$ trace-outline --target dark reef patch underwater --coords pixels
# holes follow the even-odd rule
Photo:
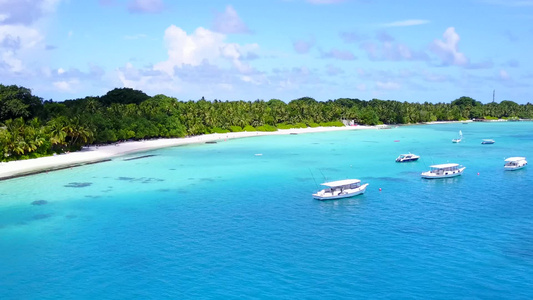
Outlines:
[[[65,185],[64,185],[65,187],[80,188],[87,187],[93,184],[90,182],[72,182]]]
[[[48,204],[48,201],[44,200],[36,200],[32,202],[31,201],[31,205],[39,206]]]

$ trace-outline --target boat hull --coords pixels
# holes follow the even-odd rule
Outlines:
[[[523,164],[525,165],[515,166],[504,166],[504,170],[511,171],[519,170],[524,168],[527,164]]]
[[[322,194],[319,192],[315,194],[312,195],[314,199],[321,200],[321,201],[326,200],[331,200],[347,198],[353,197],[359,195],[364,194],[368,185],[369,184],[364,184],[359,187],[355,189],[347,190],[339,194],[335,195],[333,195],[329,193]]]
[[[402,159],[397,159],[396,162],[409,162],[416,161],[420,158],[417,157],[416,158]]]
[[[425,172],[421,174],[421,177],[427,179],[432,179],[447,178],[454,177],[462,175],[463,171],[464,171],[465,167],[464,167],[454,171],[447,171],[440,173]]]

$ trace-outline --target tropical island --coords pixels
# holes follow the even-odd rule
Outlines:
[[[184,101],[160,94],[151,97],[141,91],[128,88],[116,88],[101,96],[94,96],[57,102],[33,95],[30,89],[21,86],[0,84],[0,161],[24,160],[79,150],[88,145],[105,145],[119,141],[191,137],[216,133],[220,134],[242,132],[272,132],[281,129],[345,126],[349,123],[363,125],[396,124],[411,124],[441,121],[456,121],[476,119],[508,119],[513,120],[533,118],[533,103],[519,104],[509,100],[484,104],[469,97],[464,96],[447,103],[423,103],[373,99],[368,101],[355,98],[342,98],[325,101],[318,101],[307,96],[287,102],[278,99],[249,101],[194,100]]]

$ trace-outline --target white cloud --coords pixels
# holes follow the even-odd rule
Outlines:
[[[165,30],[164,40],[168,51],[168,60],[155,65],[154,69],[164,71],[172,76],[174,67],[180,67],[186,64],[196,66],[201,64],[205,60],[213,60],[220,57],[220,51],[221,47],[224,43],[225,35],[211,31],[201,27],[197,28],[193,34],[189,35],[181,28],[172,25]]]
[[[125,67],[119,68],[116,70],[116,74],[121,84],[125,87],[142,90],[147,93],[154,92],[152,93],[171,92],[177,93],[181,92],[182,82],[177,78],[173,78],[165,73],[154,71],[149,71],[137,69],[133,64],[127,63]]]
[[[33,24],[38,20],[51,13],[53,13],[58,5],[63,0],[0,0],[0,20],[0,24],[9,24],[16,25],[14,24],[29,26]]]
[[[248,83],[255,85],[260,85],[262,82],[255,77],[246,75],[242,75],[244,76],[240,76],[240,78],[243,82]]]
[[[198,66],[204,62],[208,62],[212,64],[219,65],[229,62],[241,72],[250,72],[250,67],[242,62],[242,58],[245,54],[256,51],[260,48],[255,44],[241,45],[233,43],[225,43],[226,36],[220,33],[214,32],[201,27],[197,28],[193,33],[189,35],[181,28],[172,25],[166,29],[164,38],[166,46],[168,50],[168,60],[159,63],[154,66],[154,70],[163,71],[170,75],[174,75],[174,68],[180,68],[186,65]]]
[[[315,42],[314,38],[308,41],[302,40],[293,41],[293,47],[296,52],[302,54],[308,53],[313,46],[314,46]]]
[[[38,46],[44,46],[44,35],[36,29],[31,27],[20,25],[0,25],[0,41],[3,41],[7,39],[14,39],[19,41],[20,47],[22,49],[34,48]]]
[[[76,92],[76,89],[80,82],[76,79],[73,79],[69,80],[57,81],[53,82],[53,86],[57,89],[62,92],[72,93]]]
[[[3,76],[8,77],[12,75],[18,76],[19,75],[24,74],[28,75],[28,71],[24,61],[31,58],[36,55],[34,54],[45,49],[44,36],[37,30],[31,27],[23,25],[0,25],[0,54],[0,65],[2,68]]]
[[[52,16],[59,4],[63,0],[0,0],[0,66],[2,70],[4,78],[17,77],[23,76],[27,78],[32,76],[37,73],[40,66],[35,67],[37,62],[44,57],[43,52],[52,47],[45,43],[46,36],[42,29],[46,23],[47,18]],[[32,61],[32,65],[27,64],[28,61]]]
[[[24,69],[22,61],[15,56],[13,52],[14,51],[6,51],[1,55],[0,66],[4,64],[7,68],[3,67],[7,70],[3,70],[3,71],[7,71],[10,73],[20,73],[24,71]]]
[[[249,73],[253,71],[250,65],[243,62],[242,61],[243,52],[249,52],[257,50],[259,48],[257,44],[251,44],[243,46],[238,44],[232,43],[231,44],[227,44],[221,47],[221,56],[230,60],[235,68],[236,68],[242,73]]]
[[[226,34],[243,33],[249,33],[250,31],[244,22],[242,21],[233,7],[228,5],[226,8],[225,12],[221,13],[217,13],[215,17],[212,29],[215,31]]]
[[[431,50],[441,58],[443,64],[448,65],[453,65],[464,66],[468,64],[468,60],[465,55],[458,50],[458,44],[460,37],[455,31],[455,27],[450,27],[446,29],[443,35],[443,40],[436,39],[431,46]]]
[[[325,69],[326,74],[331,75],[329,76],[334,76],[345,73],[343,69],[340,68],[332,65],[327,65]]]
[[[394,42],[394,39],[386,40],[382,37],[379,44],[374,42],[366,42],[361,44],[360,46],[368,55],[369,59],[374,60],[383,61],[381,60],[396,61],[413,61],[418,60],[425,61],[429,59],[428,55],[424,52],[420,51],[412,50],[404,44]]]
[[[510,78],[510,76],[507,71],[506,71],[502,69],[502,70],[499,71],[499,78],[503,80],[509,80]]]
[[[235,94],[236,99],[251,96],[244,91],[247,89],[253,89],[259,86],[264,86],[266,81],[263,74],[255,71],[244,74],[237,72],[233,69],[229,68],[222,68],[212,64],[205,60],[201,64],[195,66],[188,64],[179,67],[175,67],[172,74],[147,68],[143,69],[137,68],[130,63],[116,70],[116,75],[120,82],[123,86],[142,90],[149,94],[167,93],[184,97],[190,97],[189,99],[198,99],[205,95],[208,98],[218,98],[226,93]],[[229,56],[231,51],[227,50]],[[241,88],[236,89],[237,85]]]
[[[380,90],[397,90],[401,88],[401,85],[398,83],[390,81],[383,82],[381,81],[377,81],[376,84],[376,88]]]
[[[409,19],[411,20],[395,21],[397,22],[386,23],[381,26],[388,27],[399,27],[412,26],[421,25],[429,23],[429,21],[428,20],[414,19]]]
[[[325,58],[332,58],[340,60],[346,60],[344,61],[355,60],[356,58],[355,56],[351,51],[345,50],[331,49],[330,51],[322,53],[322,57]]]
[[[361,41],[365,39],[366,38],[365,35],[361,34],[357,32],[351,31],[353,32],[341,32],[340,35],[341,39],[346,43],[353,43]]]

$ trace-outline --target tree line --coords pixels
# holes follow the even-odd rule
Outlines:
[[[465,120],[475,118],[514,118],[533,119],[533,104],[520,105],[512,101],[484,104],[469,97],[462,97],[449,103],[414,103],[374,99],[369,101],[350,98],[342,98],[321,102],[309,97],[298,98],[287,103],[278,99],[249,101],[228,101],[212,100],[183,101],[160,94],[151,97],[141,91],[128,88],[116,88],[101,96],[92,96],[60,102],[46,101],[32,94],[30,89],[14,85],[0,85],[0,161],[5,161],[32,158],[81,149],[84,145],[113,143],[120,140],[185,137],[203,134],[245,131],[274,131],[278,129],[326,126],[344,126],[342,120],[351,120],[362,125],[395,124],[408,124],[437,121]]]

